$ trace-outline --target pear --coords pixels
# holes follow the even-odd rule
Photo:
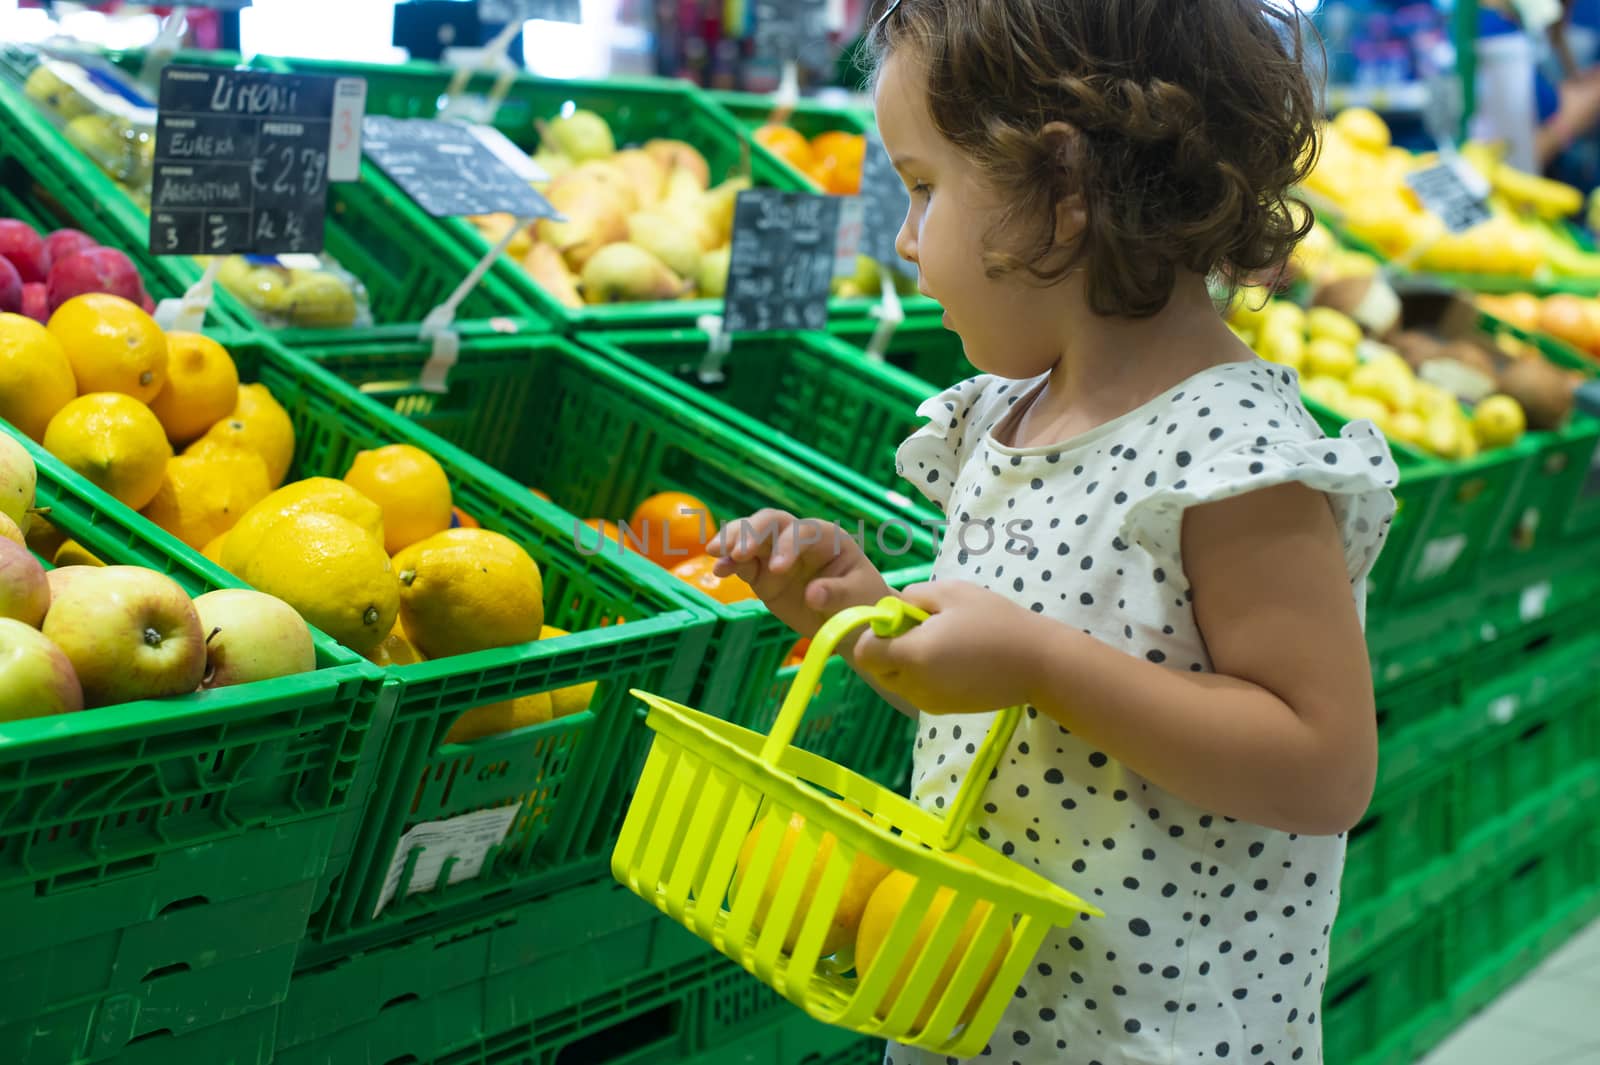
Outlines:
[[[523,267],[535,282],[548,294],[569,309],[581,309],[585,304],[578,290],[577,277],[573,275],[561,253],[549,244],[539,242],[534,244],[522,261]]]
[[[725,296],[731,258],[731,247],[723,247],[706,252],[702,258],[699,271],[696,277],[699,294],[702,298],[719,299]]]
[[[612,244],[599,250],[588,262],[582,271],[582,290],[587,303],[594,304],[671,300],[681,298],[687,290],[684,282],[656,256],[634,244],[623,242]]]
[[[695,179],[700,190],[704,191],[710,184],[710,168],[706,159],[697,149],[683,141],[667,139],[653,139],[645,144],[643,150],[654,158],[670,173],[677,170],[687,170]]]
[[[640,209],[649,209],[661,202],[665,191],[667,171],[658,161],[640,149],[628,149],[617,154],[611,161],[612,165],[623,172],[633,186]]]
[[[0,429],[0,512],[10,519],[25,536],[28,532],[36,495],[37,471],[31,455],[19,442]]]
[[[568,218],[565,223],[543,218],[537,225],[537,238],[559,250],[573,270],[580,270],[597,251],[609,244],[626,239],[628,234],[627,214],[615,199],[601,189],[578,184],[557,189],[553,187],[549,197],[551,203]]]
[[[736,177],[728,180],[703,195],[700,206],[701,214],[711,231],[714,243],[707,247],[718,247],[731,241],[737,198],[739,193],[752,187],[748,178]]]
[[[633,183],[625,171],[611,162],[590,161],[579,165],[559,179],[552,182],[547,198],[563,193],[569,189],[588,189],[602,193],[614,200],[624,213],[631,213],[639,208],[637,193]]]
[[[563,153],[543,147],[531,157],[531,161],[546,173],[552,181],[571,171],[577,165],[572,159]]]
[[[578,163],[612,157],[616,152],[616,144],[612,130],[605,120],[594,112],[580,109],[551,121],[540,130],[548,145]]]
[[[668,173],[661,201],[662,205],[684,212],[698,212],[706,193],[692,173],[685,170],[673,170]]]
[[[491,246],[497,244],[511,232],[517,220],[511,215],[502,213],[485,216],[474,217],[472,221],[480,234]],[[514,235],[506,249],[506,254],[514,259],[520,259],[528,254],[533,242],[531,234],[524,229]]]
[[[697,278],[704,251],[701,234],[695,221],[662,211],[636,213],[629,220],[629,241],[652,253],[677,274],[685,278]]]

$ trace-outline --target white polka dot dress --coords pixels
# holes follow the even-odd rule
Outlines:
[[[1157,787],[1030,708],[984,797],[976,831],[989,845],[1099,905],[1108,915],[1052,932],[980,1061],[1032,1065],[1168,1065],[1215,1062],[1285,1065],[1322,1062],[1319,1013],[1345,848],[1344,837],[1300,837],[1215,816]],[[1364,584],[1392,521],[1398,472],[1383,438],[1370,423],[1355,423],[1337,440],[1325,437],[1300,402],[1297,375],[1271,363],[1251,361],[1213,366],[1133,412],[1059,446],[1019,449],[997,443],[992,431],[1014,404],[1044,382],[975,377],[928,401],[919,412],[931,422],[900,447],[899,471],[942,507],[948,519],[934,579],[974,582],[1165,668],[1204,672],[1212,667],[1194,617],[1180,550],[1185,509],[1292,481],[1327,493],[1341,527],[1352,588],[1364,617]],[[947,808],[991,720],[991,715],[922,717],[914,758],[913,798],[927,809]],[[890,1044],[886,1060],[893,1065],[943,1065],[956,1059]]]

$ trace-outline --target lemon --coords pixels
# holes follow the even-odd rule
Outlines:
[[[1265,308],[1264,319],[1258,328],[1258,333],[1263,335],[1276,328],[1291,329],[1304,335],[1306,325],[1306,314],[1298,305],[1285,301],[1274,301]]]
[[[386,549],[392,556],[421,540],[451,527],[452,496],[447,477],[440,464],[424,451],[412,445],[398,444],[359,452],[343,480],[377,503],[382,508]]]
[[[1346,315],[1332,308],[1326,307],[1314,307],[1307,313],[1306,328],[1312,340],[1323,339],[1334,340],[1352,348],[1357,347],[1364,338],[1364,333],[1360,325]]]
[[[1342,379],[1328,376],[1314,375],[1307,378],[1302,385],[1302,392],[1308,398],[1330,408],[1338,408],[1349,396],[1348,388]]]
[[[1385,120],[1375,111],[1365,108],[1348,108],[1334,118],[1333,125],[1351,144],[1371,153],[1384,153],[1391,147],[1392,134]]]
[[[551,692],[554,708],[554,715],[558,718],[581,712],[589,708],[598,687],[597,682],[586,682]],[[539,639],[546,640],[571,635],[567,631],[547,625],[542,627]]]
[[[179,455],[169,460],[158,493],[142,511],[145,517],[192,548],[201,550],[234,527],[248,510],[270,494],[265,462],[256,453],[238,450],[231,453],[212,455]]]
[[[1307,345],[1300,331],[1285,325],[1276,325],[1261,334],[1257,351],[1264,359],[1290,367],[1298,371],[1304,368],[1306,360]]]
[[[376,504],[343,482],[321,477],[298,481],[272,492],[250,508],[230,531],[222,553],[222,565],[231,572],[238,573],[248,557],[255,554],[263,544],[268,528],[280,518],[290,514],[317,513],[336,515],[352,521],[381,547],[383,540],[382,514]]]
[[[166,335],[169,357],[166,384],[149,404],[174,445],[186,444],[204,435],[213,425],[233,412],[238,400],[239,378],[232,358],[223,346],[210,338],[195,333],[171,332]]]
[[[422,657],[399,630],[392,632],[370,652],[365,656],[373,663],[382,667],[410,665],[422,661]]]
[[[165,383],[169,355],[165,335],[148,313],[129,301],[113,295],[93,292],[68,299],[52,314],[46,329],[57,338],[71,365],[80,393],[113,392],[127,394],[146,404],[155,398]]]
[[[95,392],[78,398],[65,405],[50,421],[43,441],[45,448],[85,478],[127,506],[137,510],[149,504],[160,488],[171,450],[159,421],[142,402],[120,392]]]
[[[1241,289],[1233,301],[1228,318],[1229,322],[1240,330],[1251,331],[1259,331],[1266,321],[1271,304],[1265,289],[1254,286],[1248,286]]]
[[[426,658],[435,659],[538,640],[544,620],[542,577],[537,566],[525,551],[506,537],[483,529],[450,529],[408,547],[393,559],[400,584],[400,615],[411,642]]]
[[[1359,366],[1359,359],[1354,349],[1347,345],[1325,338],[1314,340],[1308,345],[1306,355],[1306,367],[1311,375],[1346,378]]]
[[[369,531],[347,518],[328,513],[300,512],[283,515],[266,527],[258,549],[234,572],[250,586],[288,602],[310,623],[359,654],[373,651],[392,630],[398,607],[398,587],[390,561]],[[230,534],[224,553],[230,555],[235,536]]]
[[[1350,374],[1347,384],[1352,395],[1364,397],[1377,401],[1389,409],[1397,411],[1413,409],[1416,404],[1416,383],[1409,370],[1403,363],[1398,366],[1387,362],[1370,362],[1359,366]]]
[[[224,532],[215,537],[205,545],[202,551],[203,556],[217,565],[224,568],[222,557],[223,550],[228,534]]]
[[[1485,450],[1513,445],[1527,430],[1526,413],[1516,399],[1504,394],[1496,394],[1488,397],[1479,403],[1473,413],[1472,426],[1477,441]]]
[[[463,743],[551,721],[554,717],[550,693],[540,693],[513,700],[475,708],[462,715],[453,725],[445,738],[445,743]]]
[[[105,567],[106,563],[75,540],[67,539],[62,543],[53,556],[52,565],[58,569],[75,566]]]
[[[216,423],[189,448],[190,452],[201,452],[216,447],[241,447],[255,451],[266,461],[271,487],[277,487],[283,483],[293,458],[295,439],[293,424],[287,413],[265,386],[257,384],[239,386],[234,407],[226,417]]]
[[[18,314],[0,314],[0,416],[36,442],[40,442],[51,418],[79,393],[71,365],[59,341],[43,325]]]
[[[1338,412],[1351,421],[1368,420],[1378,425],[1380,429],[1387,430],[1390,416],[1390,408],[1380,401],[1368,396],[1351,394],[1335,407]]]
[[[1402,411],[1389,418],[1389,435],[1396,440],[1414,447],[1424,447],[1427,433],[1427,423],[1421,415],[1413,411]]]

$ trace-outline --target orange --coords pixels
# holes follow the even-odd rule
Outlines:
[[[546,692],[522,697],[508,701],[479,707],[469,710],[454,723],[444,739],[444,743],[465,743],[531,726],[549,722],[553,715],[551,695]]]
[[[810,172],[815,179],[819,179],[825,191],[837,195],[853,195],[859,193],[865,158],[866,145],[864,136],[835,131],[819,135],[811,144],[815,165]]]
[[[201,550],[232,529],[247,512],[271,493],[264,461],[255,453],[236,449],[231,452],[212,455],[179,455],[167,461],[164,477],[156,495],[142,511],[146,518],[192,548]]]
[[[580,542],[586,550],[602,548],[608,552],[613,551],[613,544],[620,544],[624,550],[634,550],[638,545],[637,540],[626,536],[617,524],[607,520],[590,518],[583,523],[600,534],[599,541],[592,537],[585,538]],[[597,553],[596,549],[589,553]]]
[[[154,499],[162,484],[166,467],[172,452],[160,423],[144,404],[129,396],[118,392],[96,392],[72,400],[51,419],[44,436],[44,447],[81,475],[131,509],[142,509]]]
[[[442,467],[426,452],[412,445],[396,444],[358,453],[344,477],[345,482],[382,507],[386,550],[392,556],[416,543],[451,527],[452,506],[450,485]]]
[[[552,502],[551,497],[545,492],[537,488],[530,487],[529,489],[530,493],[547,502]]]
[[[783,664],[784,668],[795,667],[803,663],[811,644],[811,638],[805,638],[798,641],[792,648]]]
[[[215,447],[240,447],[254,451],[267,463],[270,485],[274,488],[282,485],[293,458],[295,439],[293,424],[287,413],[263,384],[240,385],[233,410],[223,419],[215,424],[187,449],[187,453],[200,453]]]
[[[757,129],[754,135],[756,142],[797,169],[806,170],[813,162],[813,148],[803,135],[789,127],[776,124],[768,124]]]
[[[204,435],[214,424],[232,413],[238,398],[239,380],[237,370],[229,353],[216,341],[195,333],[172,332],[167,334],[168,364],[166,383],[149,405],[166,430],[169,440],[176,446],[187,444]]]
[[[458,507],[452,507],[452,527],[467,528],[481,528],[481,525],[475,518],[463,511]]]
[[[852,862],[844,889],[821,949],[821,956],[829,956],[844,948],[855,937],[864,911],[875,889],[892,870],[866,854],[857,854]],[[761,898],[757,905],[753,928],[760,931],[786,873],[791,854],[805,826],[805,818],[796,812],[791,817],[787,830],[763,885]],[[797,905],[796,916],[786,934],[783,951],[793,953],[800,931],[837,842],[837,837],[830,832],[823,835]],[[748,835],[737,862],[731,893],[736,901],[744,877],[765,828],[774,819],[770,816],[759,821]]]
[[[42,325],[20,314],[0,314],[0,417],[36,442],[41,441],[50,419],[78,394],[72,367],[59,341]]]
[[[643,542],[643,554],[658,565],[669,568],[704,553],[706,545],[717,530],[709,507],[694,496],[680,492],[662,492],[648,498],[640,504],[631,517],[629,525],[634,535]]]
[[[47,327],[61,345],[71,365],[79,393],[114,392],[129,395],[146,404],[155,398],[165,383],[169,356],[166,337],[150,315],[132,302],[110,294],[92,293],[73,297],[61,305],[50,318]]]
[[[889,873],[875,889],[862,915],[856,942],[855,960],[858,974],[864,976],[869,972],[897,917],[906,907],[918,879],[907,872],[896,870]],[[938,890],[917,930],[912,944],[891,983],[878,1016],[885,1017],[896,1002],[930,935],[953,901],[955,892],[947,888]],[[974,936],[992,908],[989,903],[979,902],[972,910],[915,1024],[919,1030],[927,1025],[940,996],[963,961]],[[1001,945],[985,969],[961,1018],[962,1025],[970,1022],[1011,947],[1011,936],[1008,930],[1002,937]]]
[[[756,598],[756,594],[745,581],[737,577],[719,578],[713,572],[716,559],[706,555],[701,555],[675,566],[670,572],[717,601],[726,605]]]

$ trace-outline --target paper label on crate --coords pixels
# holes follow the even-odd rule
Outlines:
[[[367,85],[363,77],[342,77],[336,81],[327,179],[331,182],[355,182],[360,180],[361,152],[361,134],[365,108]]]
[[[378,916],[394,898],[412,852],[419,851],[406,892],[407,896],[434,890],[447,862],[451,862],[446,883],[451,884],[477,878],[490,851],[504,840],[521,809],[518,804],[459,816],[448,820],[419,824],[402,836],[396,848],[374,916]]]
[[[852,277],[857,271],[857,257],[860,252],[863,230],[863,215],[860,202],[854,199],[843,199],[841,203],[835,250],[834,277]]]
[[[1488,205],[1489,190],[1486,182],[1463,161],[1449,161],[1409,174],[1405,180],[1428,210],[1439,217],[1452,234],[1464,233],[1492,219],[1493,214]]]
[[[1468,545],[1468,537],[1464,534],[1456,534],[1429,542],[1424,548],[1423,557],[1418,568],[1418,579],[1426,580],[1446,573],[1453,567]]]
[[[1545,616],[1553,590],[1550,581],[1543,581],[1529,587],[1524,590],[1520,597],[1519,612],[1522,622],[1529,622],[1537,620]]]

